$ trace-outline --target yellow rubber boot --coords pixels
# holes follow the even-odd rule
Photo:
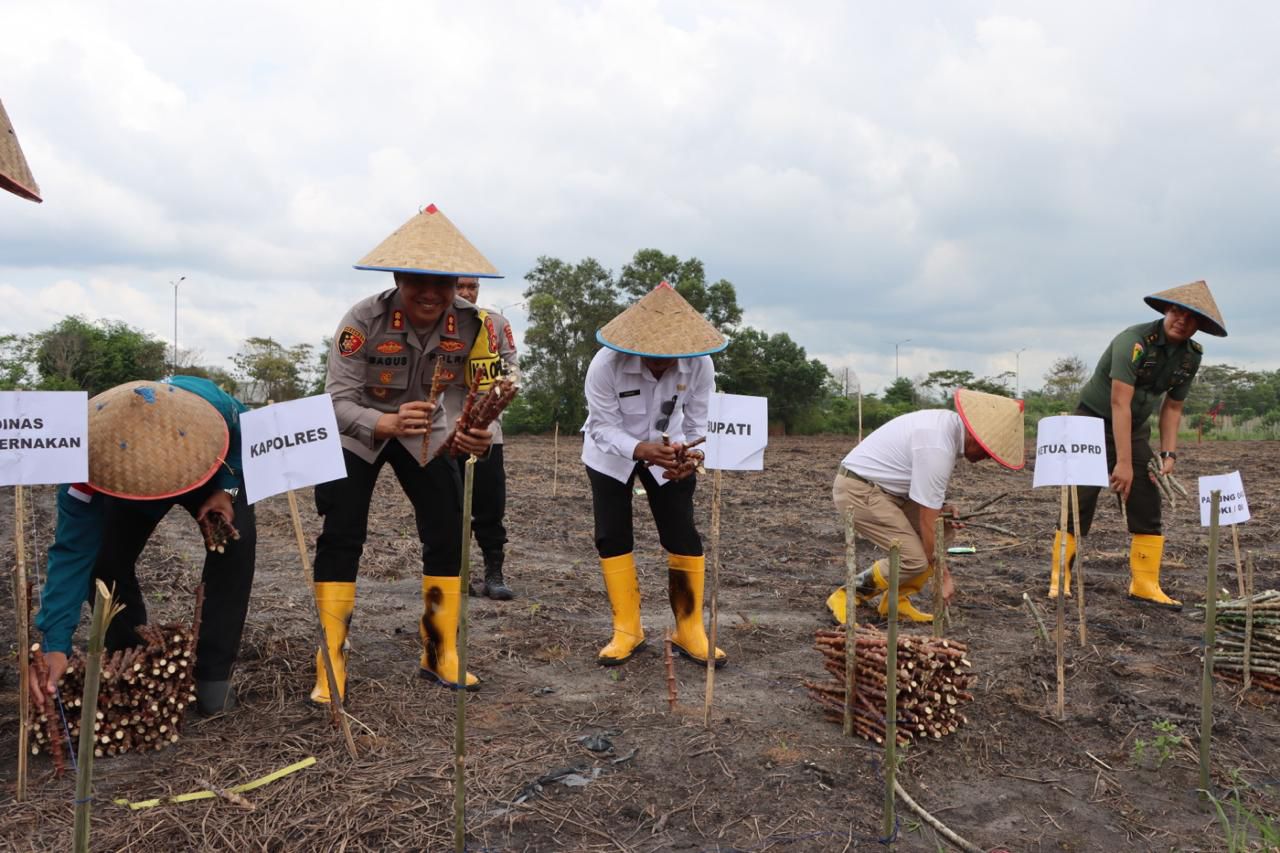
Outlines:
[[[669,598],[677,627],[672,639],[673,646],[686,657],[705,664],[708,657],[709,641],[706,634],[702,618],[705,571],[705,558],[701,556],[685,556],[669,553]],[[715,651],[715,666],[720,667],[727,661],[727,655],[718,647]]]
[[[1132,539],[1130,555],[1131,580],[1129,590],[1129,599],[1154,604],[1171,609],[1182,610],[1182,603],[1167,596],[1160,587],[1160,574],[1164,537],[1159,535],[1135,534]]]
[[[1076,554],[1076,539],[1073,534],[1056,531],[1054,539],[1051,563],[1052,567],[1051,581],[1048,596],[1051,600],[1057,598],[1059,587],[1059,562],[1062,544],[1062,536],[1066,536],[1066,567],[1064,580],[1067,598],[1072,596],[1071,578],[1071,572]]]
[[[355,582],[315,582],[313,586],[318,610],[323,627],[340,697],[345,699],[347,648],[347,637],[354,608],[356,587]],[[322,653],[317,649],[316,658],[316,684],[310,695],[311,702],[327,705],[330,701],[328,682],[324,667]]]
[[[638,650],[644,646],[645,641],[641,620],[640,604],[641,600],[635,563],[632,553],[600,559],[602,573],[612,612],[613,633],[611,640],[598,654],[597,660],[602,665],[611,666],[623,664]]]
[[[876,560],[870,568],[860,573],[856,578],[855,604],[864,604],[873,599],[888,588],[888,583],[882,574],[880,562]],[[826,606],[838,624],[845,624],[847,617],[847,596],[845,586],[841,585],[827,599]]]
[[[422,589],[424,610],[419,627],[423,650],[420,660],[420,676],[454,689],[464,686],[459,677],[459,665],[457,653],[457,632],[461,582],[459,576],[422,576]],[[481,681],[469,672],[465,676],[465,689],[477,690]]]
[[[932,574],[932,567],[926,567],[925,571],[899,584],[898,613],[900,619],[905,618],[913,622],[922,623],[931,623],[934,615],[917,610],[910,601],[909,596],[920,592],[928,581]],[[887,618],[889,609],[889,597],[886,593],[882,598],[877,609],[880,615]]]

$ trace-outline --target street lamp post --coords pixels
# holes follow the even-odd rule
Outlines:
[[[895,350],[895,380],[900,377],[899,366],[899,348],[902,344],[909,343],[912,339],[905,339],[894,344]]]
[[[185,280],[185,276],[180,276],[177,280],[170,282],[173,287],[174,293],[173,343],[173,347],[172,368],[171,373],[176,374],[178,367],[178,340],[177,336],[178,322],[178,287],[181,282]]]
[[[1019,396],[1020,386],[1020,379],[1019,360],[1020,354],[1028,349],[1028,347],[1024,347],[1015,352],[1015,392],[1014,397],[1016,400]]]

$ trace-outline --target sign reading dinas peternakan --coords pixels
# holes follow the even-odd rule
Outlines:
[[[88,477],[87,396],[86,392],[58,392],[13,391],[0,393],[0,485],[35,485],[85,481]]]
[[[345,465],[331,397],[326,394],[271,405],[241,415],[242,454],[247,500],[252,503],[275,494],[346,477]]]

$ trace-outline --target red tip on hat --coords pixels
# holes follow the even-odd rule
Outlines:
[[[659,283],[658,288],[664,288],[672,289],[672,286],[666,281],[664,280]]]
[[[429,214],[434,214],[438,212],[438,209],[434,203],[430,203],[422,212]]]

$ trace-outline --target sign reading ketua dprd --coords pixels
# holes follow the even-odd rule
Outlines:
[[[716,393],[709,398],[706,432],[705,467],[709,469],[736,470],[763,470],[764,452],[768,442],[768,398]]]
[[[267,406],[241,415],[242,457],[248,503],[252,503],[275,494],[346,477],[345,465],[331,397],[328,393]]]
[[[33,485],[84,482],[88,477],[88,398],[85,392],[0,391],[0,485]]]
[[[1041,419],[1038,424],[1037,443],[1033,487],[1064,485],[1091,486],[1107,486],[1109,482],[1105,448],[1104,426],[1101,418],[1081,416],[1055,416]]]

